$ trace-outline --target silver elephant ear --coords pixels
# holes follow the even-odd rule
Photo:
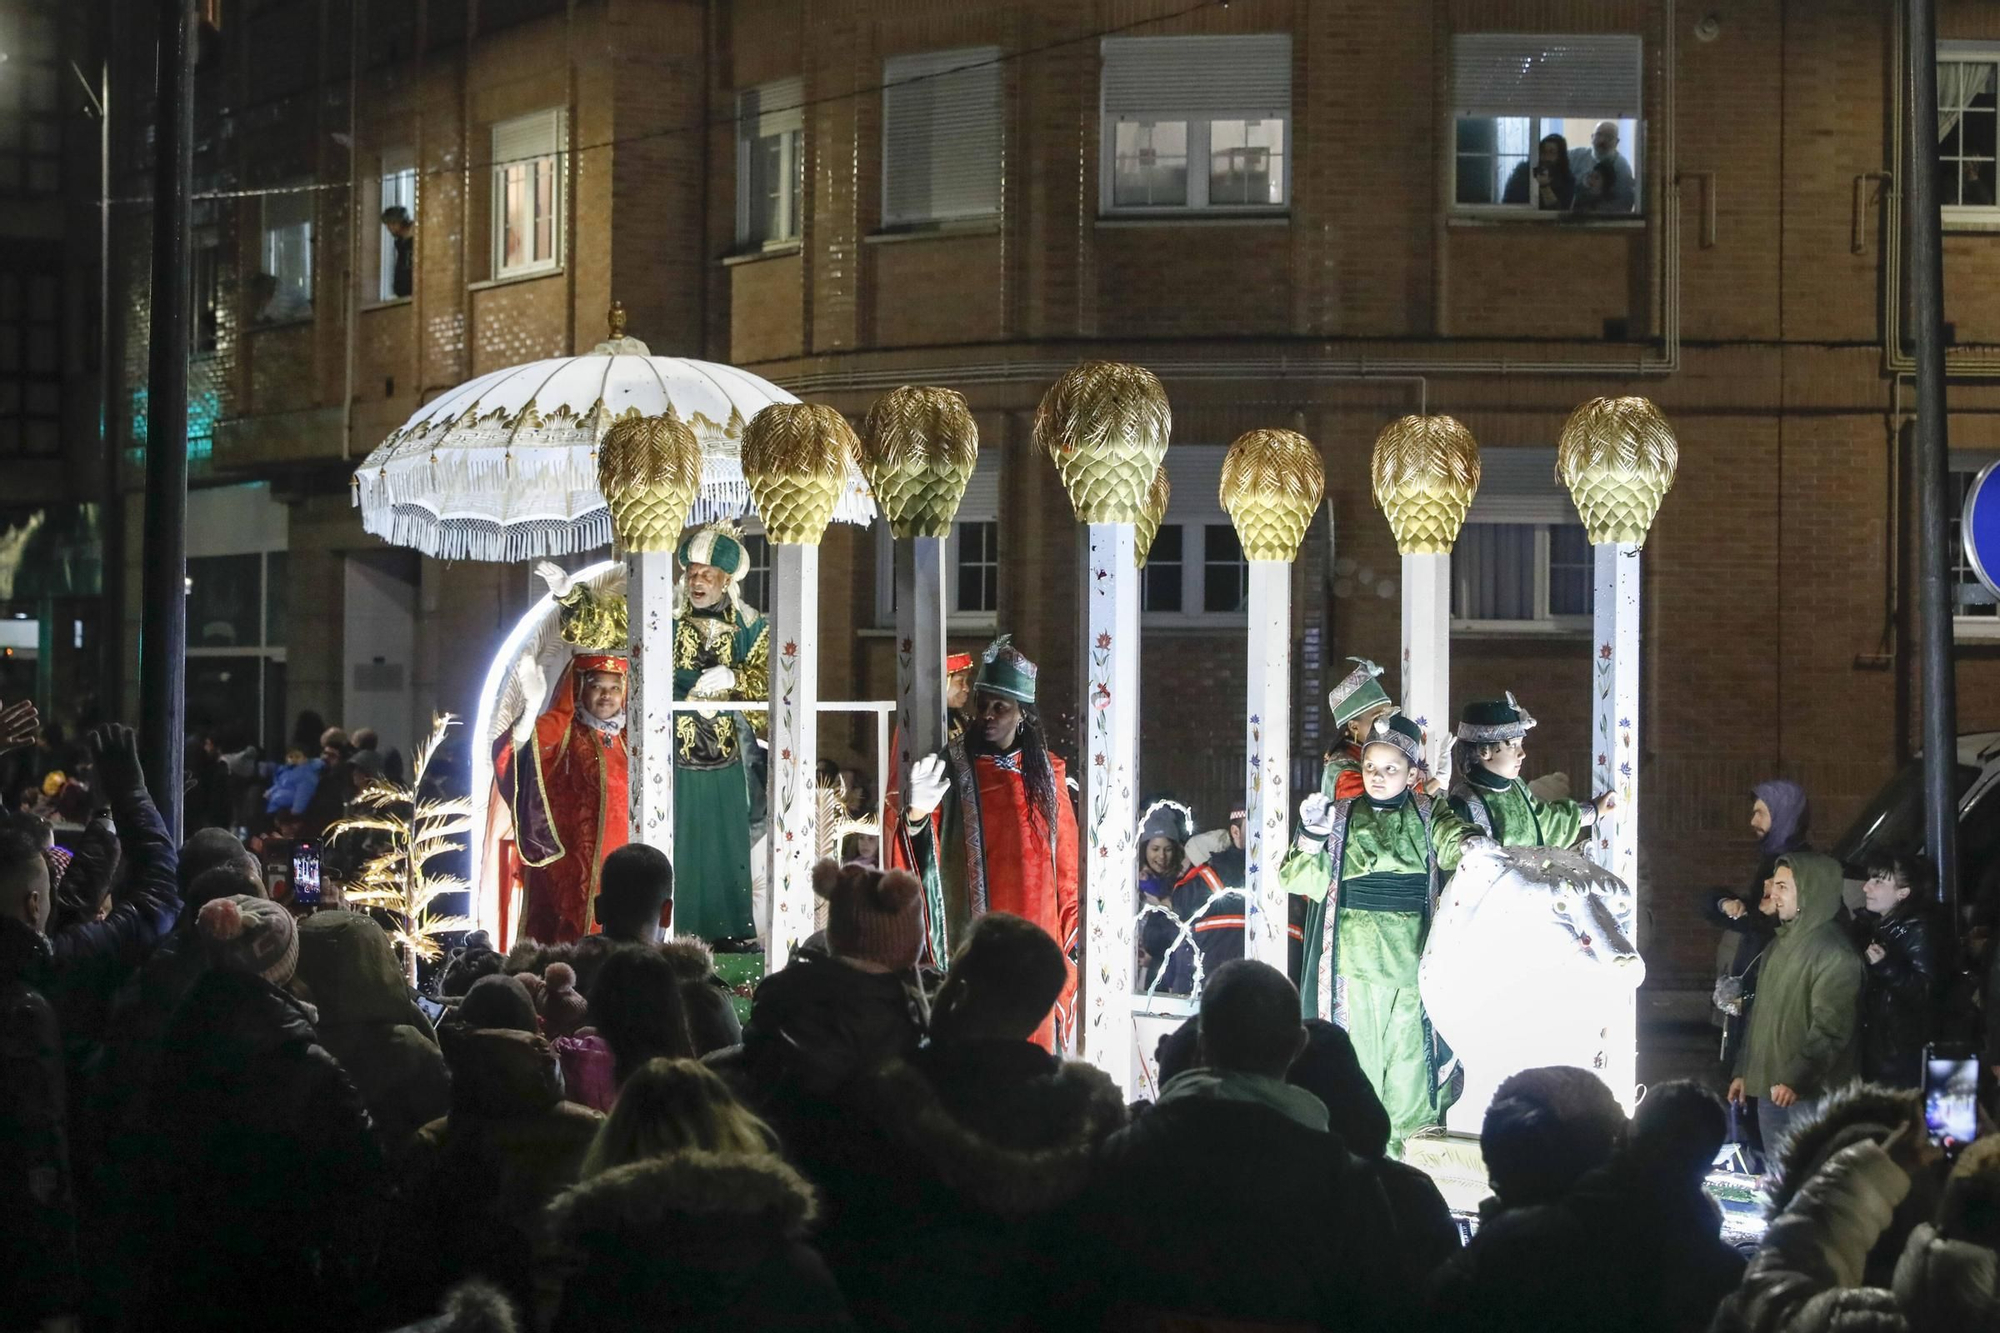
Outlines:
[[[1519,711],[1519,706],[1517,700],[1510,690],[1504,692],[1506,703],[1510,710]]]
[[[1383,715],[1376,718],[1372,725],[1372,733],[1378,737],[1387,737],[1391,730],[1388,715]]]

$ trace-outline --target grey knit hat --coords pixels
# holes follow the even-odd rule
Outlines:
[[[196,924],[204,947],[214,967],[258,976],[281,987],[291,979],[298,960],[298,935],[295,921],[288,909],[278,903],[248,895],[233,895],[213,899],[201,908]]]

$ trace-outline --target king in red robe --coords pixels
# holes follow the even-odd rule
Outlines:
[[[497,741],[494,765],[496,786],[512,812],[523,893],[520,935],[547,943],[571,942],[595,930],[594,908],[604,857],[628,841],[628,752],[623,720],[629,663],[620,656],[591,654],[574,656],[556,685],[554,704],[534,721],[531,733],[524,728]]]
[[[955,950],[973,921],[991,910],[1013,913],[1037,924],[1072,955],[1078,940],[1078,833],[1063,761],[1048,750],[1034,702],[1037,668],[1003,636],[986,650],[974,684],[974,716],[965,731],[949,742],[944,753],[914,767],[904,823],[923,881],[938,885],[944,923],[944,947]],[[1069,1045],[1076,984],[1073,960],[1064,990],[1034,1039],[1060,1052]]]

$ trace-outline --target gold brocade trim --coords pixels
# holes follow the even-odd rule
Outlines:
[[[683,713],[676,716],[675,731],[680,757],[683,761],[692,762],[698,737],[698,729],[692,714]]]
[[[737,691],[740,697],[756,699],[769,697],[770,665],[770,634],[768,621],[759,622],[755,638],[738,674]],[[761,713],[748,716],[754,732],[757,736],[766,736],[768,727],[768,715]]]

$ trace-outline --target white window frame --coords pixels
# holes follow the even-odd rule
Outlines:
[[[1454,85],[1443,137],[1447,162],[1446,197],[1453,216],[1498,220],[1551,222],[1561,219],[1593,223],[1645,220],[1648,204],[1642,143],[1646,125],[1644,102],[1644,39],[1636,34],[1611,33],[1586,35],[1465,33],[1453,35],[1450,76],[1456,86],[1462,43],[1517,37],[1546,45],[1568,39],[1585,42],[1616,38],[1631,41],[1634,85],[1630,105],[1579,103],[1568,108],[1502,109],[1466,104],[1466,93]],[[1621,123],[1621,149],[1634,171],[1634,209],[1625,213],[1595,213],[1537,209],[1532,182],[1526,204],[1458,203],[1458,125],[1463,119],[1528,120],[1527,160],[1532,166],[1540,139],[1553,130],[1544,128],[1567,120],[1614,121]],[[1569,151],[1588,146],[1587,137],[1580,143],[1567,134]],[[1505,181],[1498,188],[1504,194]]]
[[[2000,458],[2000,454],[1971,451],[1951,450],[1949,458],[1949,476],[1951,489],[1947,497],[1947,537],[1959,532],[1965,492],[1981,471]],[[1963,614],[1955,594],[1952,622],[1954,640],[1962,642],[2000,642],[2000,602],[1994,605],[1990,613]],[[1982,597],[1986,592],[1972,570],[1960,539],[1948,541],[1954,586],[1973,586]]]
[[[413,220],[417,217],[417,177],[414,149],[405,147],[385,151],[380,156],[371,215],[375,220],[378,243],[376,283],[377,303],[389,303],[412,298],[396,296],[393,291],[395,239],[380,221],[381,212],[395,204],[405,207]]]
[[[1159,528],[1162,532],[1173,526],[1182,529],[1181,610],[1145,610],[1142,597],[1141,626],[1163,629],[1241,628],[1247,624],[1247,611],[1215,612],[1205,611],[1207,551],[1207,529],[1211,526],[1230,526],[1231,520],[1221,507],[1215,481],[1219,477],[1227,446],[1176,443],[1168,452],[1167,465],[1172,486],[1168,509]]]
[[[803,79],[795,77],[768,83],[737,93],[737,190],[736,239],[739,247],[768,250],[796,248],[802,241],[803,165]],[[752,167],[760,142],[773,138],[779,139],[779,212],[782,222],[771,237],[754,236],[758,201],[752,197],[754,178]]]
[[[260,212],[260,270],[278,281],[271,300],[274,304],[285,292],[287,285],[279,261],[284,250],[283,233],[299,231],[303,271],[296,282],[289,284],[302,299],[302,305],[289,306],[284,317],[264,321],[264,310],[250,312],[252,321],[282,324],[312,319],[314,311],[314,213],[311,183],[302,181],[277,193],[262,196]],[[273,220],[273,212],[281,214],[303,212],[303,218]]]
[[[2000,179],[1995,179],[1996,203],[1988,205],[1942,204],[1940,210],[1942,226],[1970,230],[2000,230]],[[1990,64],[1996,67],[1996,92],[2000,92],[2000,43],[1969,41],[1938,41],[1936,63]],[[2000,177],[2000,160],[1988,165]],[[2000,150],[2000,134],[1996,134],[1996,150]],[[1940,102],[1944,91],[1940,86]]]
[[[554,108],[494,123],[491,128],[492,157],[489,200],[492,278],[498,280],[547,274],[561,271],[565,246],[567,119],[564,109]],[[507,227],[506,178],[510,166],[532,163],[539,169],[540,160],[547,159],[552,173],[550,254],[545,258],[535,258],[533,234],[539,221],[534,212],[535,171],[527,172],[524,187],[529,199],[527,225],[530,235],[527,260],[511,265],[505,263]],[[553,146],[546,152],[517,152],[507,144],[530,138]]]
[[[1002,54],[996,45],[891,56],[883,64],[880,195],[881,224],[884,229],[905,229],[955,223],[975,223],[999,217],[1003,210],[1004,163],[1006,150],[1006,85],[999,62]],[[912,113],[897,106],[901,95],[915,83],[942,83],[959,74],[969,76],[958,86],[964,93],[984,95],[991,83],[993,123],[987,132],[991,135],[991,204],[985,206],[941,208],[934,193],[924,211],[898,211],[892,203],[897,164],[894,149],[900,116]]]
[[[998,523],[1001,462],[998,452],[982,452],[955,517],[952,531],[944,546],[944,576],[948,630],[955,632],[991,631],[998,626],[997,585],[996,606],[993,610],[963,609],[960,602],[959,571],[961,526],[968,523]],[[893,630],[895,623],[894,545],[886,519],[875,524],[876,628]],[[996,528],[997,545],[994,566],[997,578],[1004,579],[1006,535]]]
[[[1534,618],[1523,620],[1483,619],[1451,616],[1451,632],[1473,636],[1587,636],[1593,631],[1592,615],[1554,615],[1549,611],[1551,526],[1583,526],[1571,499],[1554,479],[1554,450],[1550,448],[1490,448],[1481,452],[1482,480],[1465,523],[1534,527]],[[1454,552],[1453,591],[1456,600],[1458,569]]]
[[[1204,215],[1288,216],[1292,204],[1293,130],[1290,75],[1291,39],[1289,34],[1248,35],[1105,38],[1100,47],[1107,74],[1100,81],[1100,217],[1111,218]],[[1214,122],[1280,120],[1283,125],[1280,167],[1281,201],[1225,205],[1209,201],[1212,130]],[[1122,123],[1185,123],[1187,127],[1187,199],[1169,204],[1120,204],[1116,202],[1117,127]],[[1174,87],[1153,93],[1126,85],[1143,84],[1147,67],[1157,70],[1156,81]],[[1245,80],[1259,82],[1267,100],[1260,106],[1254,97],[1239,101]]]

